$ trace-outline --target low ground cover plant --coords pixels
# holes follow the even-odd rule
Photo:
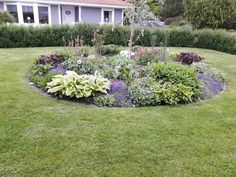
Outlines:
[[[38,87],[50,94],[56,97],[80,101],[82,100],[88,103],[93,103],[99,106],[111,107],[142,106],[171,105],[184,104],[194,102],[203,99],[208,99],[217,95],[223,91],[226,85],[225,75],[222,72],[208,64],[204,63],[203,57],[193,53],[185,53],[177,54],[178,58],[185,58],[182,60],[170,59],[168,51],[158,48],[143,48],[137,47],[133,50],[134,54],[131,59],[120,54],[114,49],[115,52],[109,52],[104,55],[96,55],[90,54],[85,56],[77,53],[62,55],[63,54],[47,55],[41,56],[34,64],[31,71],[31,81]],[[163,60],[163,50],[165,54]],[[125,51],[119,51],[121,54]],[[118,49],[118,46],[113,47]],[[110,45],[108,48],[112,48]]]

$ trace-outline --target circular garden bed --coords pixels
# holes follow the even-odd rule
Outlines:
[[[150,48],[134,47],[132,52],[124,51],[118,46],[111,45],[102,48],[100,52],[95,52],[96,55],[85,47],[66,49],[56,54],[40,56],[35,62],[30,73],[30,80],[39,88],[57,98],[93,104],[98,106],[115,107],[144,106],[170,105],[185,104],[198,101],[204,99],[210,99],[222,92],[226,85],[225,77],[223,72],[213,67],[205,62],[204,58],[197,54],[188,52],[176,54],[170,54],[170,51],[163,48]]]

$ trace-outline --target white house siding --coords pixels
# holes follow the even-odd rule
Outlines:
[[[51,23],[54,25],[60,24],[59,9],[59,5],[51,5]]]
[[[102,9],[101,8],[87,7],[81,7],[81,22],[84,23],[97,23],[97,24],[101,23],[101,13]]]

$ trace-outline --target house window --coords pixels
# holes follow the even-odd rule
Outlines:
[[[14,18],[16,23],[18,23],[18,17],[17,6],[15,5],[7,5],[7,10],[11,16],[12,15]]]
[[[48,7],[43,6],[39,6],[38,8],[39,18],[39,23],[42,24],[48,24],[49,23],[48,12]]]
[[[105,23],[109,23],[112,22],[112,11],[110,11],[104,10],[103,20]]]
[[[24,23],[34,23],[34,15],[33,6],[22,6],[23,16]]]

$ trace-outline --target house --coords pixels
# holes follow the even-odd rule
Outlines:
[[[35,25],[46,24],[54,25],[61,24],[90,23],[103,24],[118,24],[122,23],[124,9],[126,8],[125,2],[121,0],[0,0],[0,11],[8,11],[15,19],[18,24],[33,24]]]

